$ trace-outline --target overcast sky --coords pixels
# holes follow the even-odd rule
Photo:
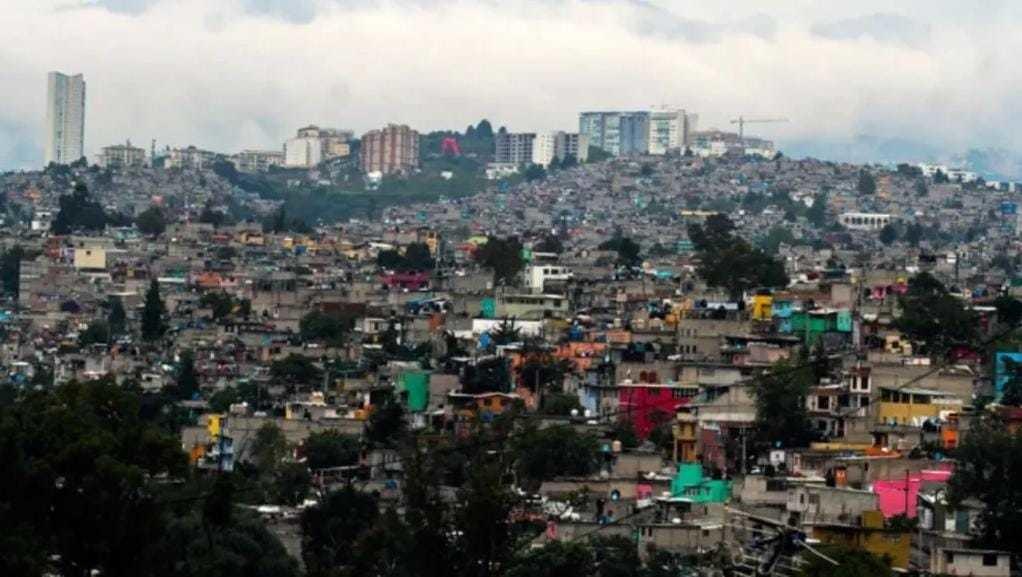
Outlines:
[[[0,0],[3,40],[0,51],[0,168],[28,168],[41,165],[46,72],[83,72],[87,82],[86,152],[91,156],[102,146],[130,139],[140,145],[198,146],[228,152],[249,148],[277,148],[298,126],[314,123],[363,131],[389,122],[403,122],[421,130],[464,127],[485,117],[516,132],[577,128],[577,112],[587,109],[644,108],[665,103],[700,113],[702,127],[724,127],[737,114],[790,117],[791,122],[754,129],[780,141],[848,139],[863,134],[925,142],[948,152],[978,145],[1017,149],[1022,142],[1022,2],[991,0],[979,2],[932,0],[835,2],[803,0],[751,1],[513,0]]]

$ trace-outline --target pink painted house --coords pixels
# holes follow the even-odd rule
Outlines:
[[[921,482],[947,482],[952,474],[952,470],[925,470],[917,474],[911,475],[906,479],[883,480],[877,481],[873,484],[873,492],[877,494],[879,506],[885,518],[906,514],[910,519],[916,517],[917,511],[916,504]]]

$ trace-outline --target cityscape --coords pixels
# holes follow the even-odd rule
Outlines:
[[[748,98],[708,100],[709,83],[651,98],[662,86],[633,86],[642,97],[617,98],[619,85],[577,101],[538,81],[527,87],[549,111],[531,116],[533,100],[480,115],[459,96],[436,105],[433,85],[423,79],[420,111],[383,97],[372,115],[358,106],[254,119],[274,129],[217,137],[237,126],[198,115],[183,128],[147,99],[125,107],[129,84],[109,84],[108,63],[57,57],[16,86],[39,104],[29,116],[11,98],[0,114],[0,332],[0,576],[506,577],[1019,576],[1022,569],[1022,292],[1022,173],[1010,113],[995,132],[979,114],[939,119],[974,136],[952,140],[935,132],[900,135],[897,119],[883,138],[904,144],[868,158],[824,146],[828,113],[839,126],[848,98],[867,116],[899,100],[896,81],[880,96],[862,88],[837,96],[829,113],[764,95],[775,88],[733,80]],[[329,2],[241,3],[245,27],[253,18],[268,43],[337,16],[430,36],[448,15],[504,17],[508,26],[474,49],[500,71],[500,39],[511,39],[520,20],[570,33],[564,14],[592,16],[581,30],[604,30],[606,16],[641,18],[627,30],[655,42],[681,42],[693,49],[786,41],[791,2],[764,14],[716,18],[683,3],[566,2],[516,8],[404,1],[339,7]],[[862,52],[888,51],[895,71],[905,53],[930,54],[937,31],[968,35],[977,51],[988,44],[973,28],[993,15],[1022,24],[1022,15],[994,1],[988,9],[935,6],[928,20],[886,12],[813,23],[815,42],[856,42]],[[51,15],[101,33],[105,26],[143,27],[145,21],[204,10],[185,0],[61,4]],[[519,89],[465,65],[466,96]],[[1007,43],[982,62],[989,77],[999,79]],[[574,49],[596,53],[601,42],[629,42],[606,36],[573,41]],[[165,91],[186,90],[189,76],[168,68]],[[422,69],[445,57],[431,47],[418,56]],[[265,85],[247,96],[254,102],[281,96]],[[203,64],[234,78],[226,56]],[[429,44],[410,35],[401,55]],[[137,124],[110,138],[123,116]],[[691,66],[696,57],[678,53],[678,67]],[[206,28],[233,26],[209,16]],[[991,80],[985,92],[1011,89]]]

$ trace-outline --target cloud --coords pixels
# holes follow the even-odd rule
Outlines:
[[[102,8],[111,12],[133,15],[137,15],[144,12],[160,0],[82,0],[81,7],[95,7]]]
[[[305,24],[313,21],[316,15],[316,3],[312,0],[243,0],[242,5],[246,12],[254,14],[279,18],[285,21],[297,24]]]
[[[778,26],[772,17],[764,14],[757,14],[731,21],[712,21],[703,19],[684,17],[660,5],[644,0],[595,0],[594,4],[617,5],[623,6],[630,11],[628,19],[633,30],[640,36],[697,43],[720,42],[727,34],[746,34],[765,39],[773,38]]]
[[[836,40],[855,40],[863,38],[869,38],[879,42],[899,43],[911,46],[918,46],[930,39],[930,26],[925,23],[915,21],[909,18],[898,14],[880,12],[866,15],[826,22],[819,22],[813,26],[812,32],[821,37]]]
[[[943,0],[906,0],[903,10],[918,15],[917,24],[889,24],[881,0],[862,0],[860,9],[837,3],[777,0],[765,14],[760,2],[737,0],[726,4],[679,0],[482,0],[104,0],[85,9],[75,0],[0,0],[5,19],[5,42],[0,45],[0,85],[10,88],[0,109],[0,168],[41,165],[46,72],[53,70],[84,73],[88,84],[86,150],[93,155],[104,145],[126,141],[175,146],[193,145],[228,152],[251,148],[278,148],[298,127],[312,123],[363,131],[391,122],[406,122],[421,130],[462,127],[485,117],[512,130],[532,131],[576,128],[579,109],[641,108],[667,103],[700,113],[702,127],[729,128],[728,120],[740,114],[790,117],[791,123],[756,126],[755,131],[780,142],[833,141],[867,133],[882,138],[907,137],[953,153],[974,146],[1022,147],[1022,118],[1016,113],[1022,78],[1015,71],[1013,55],[1022,49],[1022,13],[1006,4],[996,19]],[[912,29],[927,30],[933,42]]]

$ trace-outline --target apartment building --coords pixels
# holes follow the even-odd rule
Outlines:
[[[495,147],[494,162],[500,164],[513,164],[518,165],[532,163],[534,150],[535,133],[502,133],[495,134],[494,143]]]
[[[626,155],[644,154],[648,152],[650,133],[650,113],[645,111],[632,111],[628,112],[614,111],[606,112],[584,112],[580,114],[579,123],[579,133],[586,136],[590,145],[597,147],[615,156]]]
[[[363,135],[361,140],[360,163],[362,170],[365,174],[378,173],[383,175],[401,173],[406,173],[416,170],[419,166],[419,136],[418,132],[405,125],[390,124],[381,129],[373,130]]]
[[[332,128],[321,128],[315,125],[311,125],[298,129],[296,137],[285,142],[284,149],[284,163],[286,167],[301,168],[312,168],[324,161],[347,156],[351,153],[351,142],[354,136],[352,131]]]
[[[45,163],[68,164],[76,161],[84,156],[84,132],[86,85],[82,74],[68,75],[57,72],[49,72],[47,80],[47,94],[45,126],[46,130],[44,159]]]
[[[143,148],[132,146],[130,140],[123,145],[115,145],[103,147],[97,163],[104,168],[113,169],[117,169],[129,167],[141,167],[145,165],[146,161],[146,154]]]

